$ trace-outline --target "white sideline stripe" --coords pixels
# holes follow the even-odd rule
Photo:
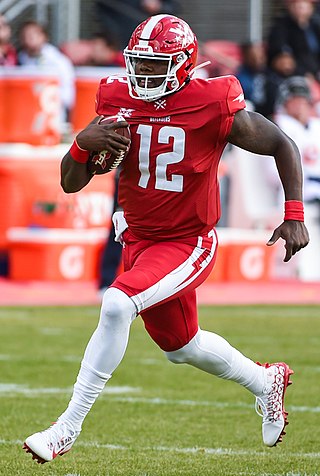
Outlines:
[[[80,363],[82,359],[81,355],[78,356],[74,355],[67,355],[59,358],[55,358],[50,360],[54,360],[55,364],[57,362],[73,362]],[[13,356],[9,354],[0,354],[0,361],[4,361],[25,362],[27,361],[21,356]],[[40,333],[46,333],[46,335],[55,335],[58,333],[47,331],[43,332],[42,330],[39,330]],[[142,359],[140,363],[143,363]]]
[[[56,388],[29,388],[25,385],[13,384],[8,384],[0,383],[0,397],[9,397],[13,395],[21,394],[25,396],[34,397],[39,395],[54,394],[64,394],[71,395],[74,387]],[[114,386],[108,385],[103,391],[103,393],[111,395],[114,394],[134,393],[142,391],[139,387],[122,386]]]
[[[242,408],[251,409],[255,406],[252,404],[241,402],[230,403],[226,402],[183,400],[158,398],[132,397],[109,397],[109,395],[114,395],[128,393],[137,393],[142,392],[142,389],[138,387],[122,386],[115,386],[107,385],[100,396],[102,399],[106,394],[111,402],[112,401],[127,403],[139,403],[151,405],[172,405],[185,406],[202,407],[225,408]],[[28,388],[27,386],[16,384],[8,384],[0,383],[0,398],[3,396],[8,397],[20,394],[27,396],[33,396],[49,394],[71,394],[74,387],[56,388]],[[307,406],[292,406],[288,405],[287,409],[293,412],[308,413],[320,413],[320,407],[318,406],[313,407]]]
[[[235,450],[228,448],[188,447],[183,448],[168,446],[143,446],[143,448],[135,447],[137,451],[141,450],[145,451],[178,453],[191,454],[197,454],[197,453],[209,455],[222,456],[228,455],[239,456],[253,456],[270,457],[270,454],[268,450],[263,451]],[[133,447],[115,444],[103,444],[96,442],[77,441],[76,446],[87,448],[107,449],[109,450],[132,451]],[[281,453],[277,453],[277,458],[285,458],[286,460],[290,457],[294,457],[299,458],[303,457],[312,458],[320,458],[320,452],[305,453],[303,452],[285,452]],[[23,445],[23,440],[10,440],[0,439],[0,445]]]
[[[38,332],[41,334],[46,335],[52,335],[54,336],[63,334],[65,332],[64,329],[56,327],[41,327],[43,328],[38,328]]]
[[[186,406],[203,407],[226,408],[245,408],[252,409],[254,406],[254,404],[242,403],[243,402],[233,403],[207,401],[179,400],[170,399],[154,398],[132,397],[116,397],[111,399],[114,401],[132,403],[139,403],[157,405],[177,405]],[[299,412],[304,413],[320,413],[320,407],[294,406],[286,405],[286,408],[291,411]]]

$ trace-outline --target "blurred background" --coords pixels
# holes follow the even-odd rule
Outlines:
[[[240,42],[246,41],[251,35],[251,39],[260,39],[266,35],[269,27],[275,15],[284,10],[284,6],[281,1],[273,0],[230,0],[226,1],[220,0],[198,0],[197,5],[191,0],[179,0],[178,7],[180,15],[191,25],[199,40],[204,41],[211,39],[225,39]],[[12,27],[13,39],[17,34],[19,26],[27,20],[34,20],[47,25],[52,42],[58,45],[67,41],[83,38],[90,38],[100,27],[95,10],[96,0],[0,0],[0,13],[5,14]],[[135,1],[127,3],[132,6],[131,18],[139,20],[139,11],[135,10]],[[112,4],[119,4],[121,9],[121,3],[114,0],[105,3]]]
[[[115,174],[94,178],[85,189],[71,196],[65,195],[59,186],[59,169],[61,158],[68,150],[76,134],[95,116],[94,105],[95,94],[101,77],[124,71],[121,52],[136,25],[151,14],[166,12],[176,14],[188,22],[198,37],[200,48],[199,63],[209,60],[211,64],[197,73],[203,77],[235,74],[243,86],[248,109],[258,111],[279,125],[298,142],[304,164],[306,197],[306,214],[313,245],[287,264],[283,264],[283,243],[270,249],[265,246],[273,230],[283,218],[283,201],[273,159],[256,156],[231,146],[226,147],[221,163],[220,174],[222,217],[218,225],[220,251],[215,269],[208,279],[208,283],[297,281],[320,282],[319,246],[320,148],[318,141],[320,130],[319,106],[320,90],[320,22],[317,2],[310,0],[197,0],[162,1],[68,0],[0,0],[0,294],[4,283],[34,281],[63,283],[72,282],[90,282],[98,290],[109,285],[101,279],[104,271],[109,265],[111,275],[122,269],[118,261],[106,265],[106,247],[111,225],[110,219],[114,206]],[[291,40],[294,27],[305,36],[306,46],[302,53]],[[294,106],[294,113],[290,112],[289,100],[303,98],[307,103],[302,106],[304,117],[294,115],[300,106]],[[288,26],[288,36],[283,35],[284,25]],[[305,61],[310,52],[310,63]]]

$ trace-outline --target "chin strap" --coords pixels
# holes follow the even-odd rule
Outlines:
[[[211,64],[211,61],[207,60],[209,61],[206,61],[198,65],[194,68],[190,70],[189,76],[191,77],[195,72],[196,71],[203,68],[208,65]]]

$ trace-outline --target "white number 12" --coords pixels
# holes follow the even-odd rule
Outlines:
[[[155,181],[155,188],[159,190],[182,192],[183,188],[183,175],[172,174],[171,180],[167,180],[167,166],[170,164],[178,163],[183,160],[185,149],[185,133],[183,129],[176,127],[164,126],[159,130],[158,137],[158,142],[162,144],[169,144],[171,137],[173,140],[172,151],[159,154],[156,158]],[[150,162],[150,153],[152,130],[152,125],[138,125],[137,133],[141,136],[139,155],[139,163],[140,179],[138,185],[143,188],[147,187],[150,177],[150,172],[149,168]]]

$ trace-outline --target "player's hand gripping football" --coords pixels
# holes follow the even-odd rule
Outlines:
[[[77,135],[76,139],[80,148],[90,151],[100,151],[105,150],[117,157],[122,151],[126,152],[130,144],[130,139],[121,135],[116,132],[116,129],[127,128],[129,124],[125,121],[120,121],[104,124],[98,124],[96,121],[91,123]]]
[[[280,226],[275,229],[270,239],[266,245],[271,246],[281,237],[285,242],[285,246],[286,252],[284,262],[288,262],[294,254],[295,254],[301,249],[305,247],[309,242],[309,235],[304,223],[300,221],[292,220],[288,220],[283,222]]]

